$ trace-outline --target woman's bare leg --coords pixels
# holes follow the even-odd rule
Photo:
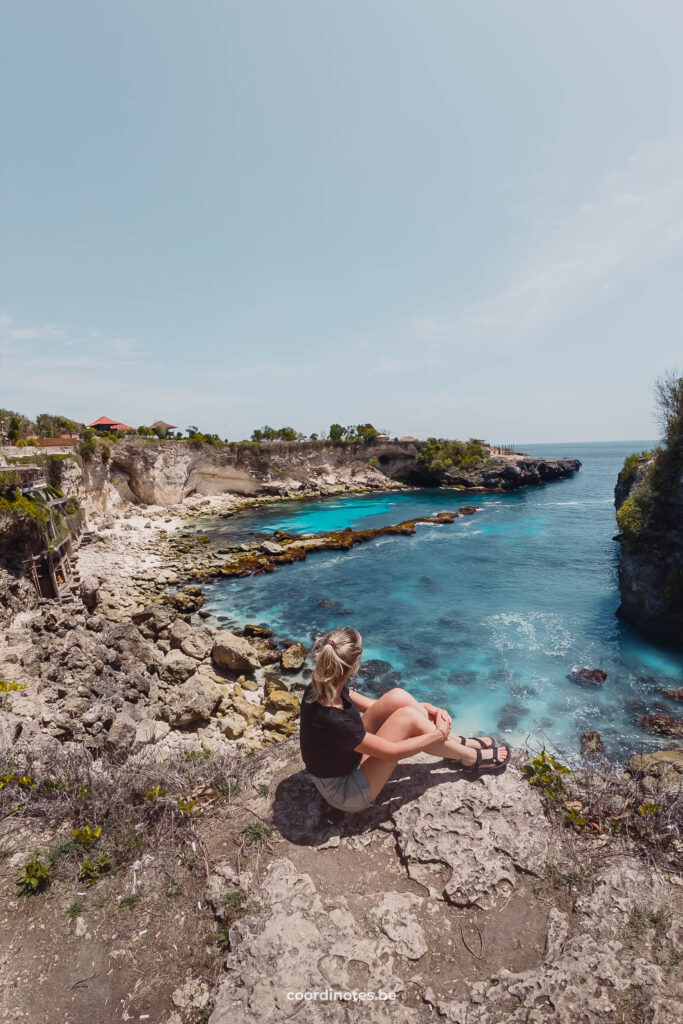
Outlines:
[[[376,735],[389,740],[396,741],[433,731],[440,735],[434,724],[424,712],[424,708],[405,705],[396,709],[379,728]],[[374,800],[391,776],[398,760],[387,760],[365,755],[360,766],[369,782],[371,798]],[[476,751],[472,748],[461,744],[451,735],[447,740],[439,738],[425,751],[435,756],[454,759],[466,765],[473,765],[476,760]]]
[[[422,704],[408,691],[397,686],[380,697],[362,714],[363,723],[367,732],[378,735],[382,725],[401,707],[411,707],[417,710],[421,714],[426,717]],[[468,744],[469,749],[476,749],[476,745]],[[474,763],[474,757],[464,763]],[[451,754],[444,754],[438,756],[456,756]],[[481,737],[485,740],[489,740],[489,737]]]

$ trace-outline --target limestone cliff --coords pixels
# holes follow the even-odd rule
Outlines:
[[[419,462],[419,443],[381,440],[370,443],[276,442],[217,445],[137,439],[98,448],[83,460],[83,488],[92,501],[103,509],[123,499],[142,504],[171,505],[193,495],[244,494],[281,494],[291,497],[304,490],[325,494],[347,489],[368,488],[383,489],[390,485],[436,486],[440,485],[507,490],[528,485],[535,485],[565,477],[578,470],[581,462],[573,459],[543,460],[521,455],[492,457],[464,470],[453,468],[439,475],[429,471]]]
[[[615,489],[615,502],[621,548],[618,569],[621,604],[617,614],[650,635],[672,643],[683,644],[683,441],[680,433],[672,444],[655,452],[629,457],[619,476]]]

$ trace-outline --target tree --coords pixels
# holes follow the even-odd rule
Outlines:
[[[20,421],[18,415],[12,415],[9,421],[8,434],[9,440],[18,440],[20,436]]]
[[[370,423],[356,425],[355,434],[358,439],[367,442],[374,441],[380,432]]]
[[[185,429],[189,439],[199,434],[199,430],[197,426],[193,425],[190,425]]]
[[[329,429],[329,437],[330,441],[337,443],[343,440],[346,432],[344,427],[337,423],[333,423]]]
[[[54,417],[45,413],[41,413],[36,418],[36,430],[39,437],[44,438],[52,437],[54,433]]]
[[[655,396],[656,414],[665,440],[670,444],[679,431],[683,422],[683,379],[676,370],[669,370],[656,380],[655,387]]]

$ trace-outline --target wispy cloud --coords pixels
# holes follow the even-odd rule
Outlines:
[[[91,328],[84,331],[79,331],[69,326],[50,323],[39,325],[24,325],[3,313],[0,316],[0,368],[5,386],[10,386],[15,374],[23,376],[52,369],[73,372],[88,370],[102,371],[130,367],[139,363],[144,354],[135,339],[117,336],[108,336],[104,332]]]
[[[416,319],[411,326],[413,336],[423,342],[451,346],[505,348],[553,324],[574,306],[595,303],[626,290],[640,272],[673,254],[683,244],[683,144],[676,139],[641,147],[623,167],[604,176],[595,186],[593,196],[551,223],[529,225],[529,233],[542,240],[517,253],[516,268],[503,283],[482,301],[456,311],[450,319],[426,318]]]

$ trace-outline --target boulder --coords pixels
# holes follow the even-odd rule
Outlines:
[[[590,731],[582,734],[581,743],[581,754],[586,755],[603,752],[604,748],[599,732],[595,731]]]
[[[605,681],[607,677],[607,673],[601,669],[580,668],[573,670],[565,677],[572,682],[585,687],[593,687],[602,685]]]
[[[280,543],[269,541],[264,541],[260,546],[263,551],[269,554],[274,555],[284,554],[285,549]]]
[[[252,637],[250,642],[254,649],[261,664],[262,665],[274,664],[280,661],[280,651],[276,642],[270,639],[257,637]]]
[[[306,660],[307,653],[306,649],[302,643],[298,642],[291,645],[282,653],[281,658],[282,667],[286,670],[297,671],[302,668]]]
[[[676,749],[672,750],[661,750],[642,755],[633,755],[627,765],[627,771],[632,777],[652,779],[652,789],[665,789],[669,786],[679,784],[683,779],[683,749]]]
[[[297,727],[296,722],[287,711],[277,711],[266,718],[263,723],[263,728],[276,733],[284,738],[293,735],[296,731]]]
[[[290,687],[290,683],[289,681],[276,676],[270,676],[266,676],[264,687],[264,693],[266,697],[272,692],[277,691],[289,691]]]
[[[185,587],[180,591],[166,599],[171,606],[180,612],[190,614],[202,607],[204,599],[201,587],[191,585]]]
[[[250,726],[259,724],[263,718],[265,713],[265,709],[262,705],[253,703],[246,698],[240,687],[236,687],[228,697],[229,707],[244,719]]]
[[[190,676],[194,674],[197,668],[197,661],[193,658],[189,657],[181,651],[177,649],[172,649],[165,655],[160,674],[162,679],[174,685],[182,685]]]
[[[127,749],[132,746],[136,738],[137,724],[126,712],[121,712],[115,716],[110,728],[104,745],[110,750]]]
[[[241,686],[243,690],[247,690],[253,692],[259,691],[259,686],[258,682],[254,679],[249,679],[242,675],[239,678],[237,682]]]
[[[83,579],[80,586],[80,595],[84,605],[88,610],[93,611],[97,606],[99,599],[99,593],[100,583],[96,576],[90,575]]]
[[[170,607],[157,604],[150,604],[132,614],[132,622],[138,626],[143,636],[150,637],[155,637],[170,626],[177,616],[176,612]]]
[[[637,718],[637,724],[647,732],[652,734],[669,736],[674,737],[683,737],[683,719],[677,719],[666,713],[649,713],[641,716]]]
[[[207,627],[198,627],[190,630],[181,643],[181,650],[187,655],[202,661],[210,655],[213,646],[214,638],[213,632]]]
[[[296,696],[284,690],[271,690],[268,695],[265,704],[266,711],[273,713],[281,711],[285,712],[291,717],[297,717],[300,712],[300,704]]]
[[[142,746],[159,742],[162,739],[169,733],[170,727],[168,723],[162,720],[146,719],[138,724],[135,736],[135,746]]]
[[[184,640],[192,631],[192,626],[180,618],[173,622],[168,631],[168,639],[172,648],[176,649],[180,649]]]
[[[247,672],[261,667],[256,651],[249,641],[227,630],[219,630],[216,635],[211,654],[214,661],[219,667],[226,668],[236,672]]]
[[[253,637],[272,638],[274,635],[273,631],[266,627],[254,624],[246,624],[243,628],[244,635],[248,637]]]
[[[244,733],[247,725],[245,718],[236,712],[228,711],[219,721],[219,727],[222,733],[229,739],[236,739]]]
[[[193,676],[185,682],[176,690],[163,710],[164,716],[172,727],[186,727],[193,724],[209,720],[221,702],[223,695],[223,690],[218,684],[210,683],[204,678]]]

